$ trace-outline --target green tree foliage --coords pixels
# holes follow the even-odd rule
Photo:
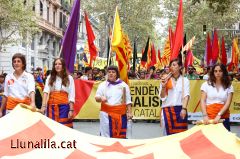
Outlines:
[[[154,38],[155,22],[157,18],[161,17],[160,7],[159,4],[159,0],[103,0],[92,0],[85,3],[83,2],[84,8],[90,15],[95,16],[99,15],[100,13],[104,12],[106,13],[96,18],[100,18],[100,30],[106,30],[106,25],[108,28],[112,28],[114,19],[115,9],[118,5],[119,14],[121,19],[121,24],[124,32],[128,34],[129,38],[133,43],[134,38],[138,40],[138,46],[141,46],[141,48],[144,46],[147,40],[148,36]]]
[[[229,8],[230,10],[230,8],[232,1],[233,0],[192,0],[192,2],[193,4],[200,3],[203,1],[206,1],[207,2],[209,7],[214,10],[215,13],[219,13],[224,14]]]
[[[233,25],[238,22],[240,17],[238,9],[239,1],[237,0],[232,0],[227,11],[223,14],[219,12],[215,12],[214,9],[210,8],[207,2],[203,1],[193,4],[192,1],[183,1],[184,15],[184,30],[187,35],[187,41],[194,36],[196,36],[195,43],[193,49],[194,54],[199,57],[203,56],[204,51],[205,49],[206,35],[203,34],[203,25],[205,24],[207,27],[207,32],[209,32],[211,37],[212,35],[211,31],[215,29],[219,29],[218,34],[219,38],[224,35],[225,41],[228,45],[231,45],[232,31],[224,31],[220,29],[233,29]],[[163,0],[162,4],[164,7],[164,14],[169,20],[169,25],[173,26],[173,30],[175,27],[177,16],[178,5],[179,0]]]
[[[20,40],[19,35],[29,35],[34,33],[37,31],[36,26],[36,20],[35,15],[33,10],[34,2],[35,1],[29,0],[0,0],[0,52],[1,50],[3,45],[14,43],[15,43]]]

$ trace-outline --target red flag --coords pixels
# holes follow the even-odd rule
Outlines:
[[[217,61],[219,54],[219,50],[218,39],[217,30],[214,30],[214,34],[212,48],[212,59],[214,65]]]
[[[227,57],[225,45],[224,37],[222,37],[222,44],[221,48],[222,56],[222,65],[223,63],[226,67],[227,61]]]
[[[146,61],[142,61],[141,59],[141,66],[144,67],[145,67]],[[144,55],[144,49],[142,49],[142,58]]]
[[[90,23],[88,19],[87,13],[85,12],[86,29],[87,33],[88,41],[90,56],[90,66],[92,66],[92,60],[95,60],[97,55],[97,50],[94,43],[95,37],[95,36]]]
[[[191,50],[188,50],[185,61],[185,68],[189,67],[187,66],[193,65],[193,63],[194,59],[193,54]]]
[[[169,35],[170,47],[170,51],[172,55],[172,53],[174,42],[174,32],[172,30],[171,25],[169,28]]]
[[[207,64],[208,65],[210,65],[212,58],[212,49],[211,40],[208,32],[207,39],[207,55],[206,56],[207,60],[206,58]]]
[[[151,62],[150,66],[154,66],[157,62],[156,55],[156,51],[154,45],[155,44],[152,44],[151,55]]]
[[[161,64],[161,56],[160,49],[158,49],[158,59]]]
[[[183,30],[183,13],[182,0],[180,0],[179,4],[178,17],[177,23],[175,31],[174,42],[173,48],[170,60],[172,60],[178,57],[181,46],[182,47],[184,35]]]

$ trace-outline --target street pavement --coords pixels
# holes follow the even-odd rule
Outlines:
[[[161,128],[159,122],[153,123],[148,123],[145,121],[139,121],[135,123],[132,123],[132,139],[143,139],[156,138],[162,136],[162,133]],[[74,122],[74,129],[78,130],[82,132],[94,135],[99,135],[99,121],[76,121],[78,122]],[[233,123],[231,126],[231,132],[234,133],[236,133],[240,138],[240,123]],[[189,127],[190,128],[194,126],[195,125],[190,124]]]

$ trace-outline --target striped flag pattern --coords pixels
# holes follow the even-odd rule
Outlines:
[[[195,40],[195,35],[183,48],[182,50],[183,52],[186,51],[190,50]]]
[[[196,126],[187,131],[169,136],[143,140],[144,139],[121,139],[105,138],[98,136],[91,135],[69,128],[50,119],[40,113],[29,110],[18,105],[12,112],[0,119],[0,158],[39,159],[47,158],[72,159],[78,158],[83,159],[95,159],[99,158],[104,159],[160,159],[158,158],[171,159],[182,158],[201,159],[205,158],[210,159],[222,158],[227,159],[236,159],[240,158],[239,147],[240,149],[240,139],[236,137],[236,135],[226,130],[222,124],[204,125]],[[25,144],[25,148],[20,148],[20,141],[22,146]]]

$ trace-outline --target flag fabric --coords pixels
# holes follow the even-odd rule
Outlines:
[[[234,38],[232,44],[232,56],[231,61],[228,67],[228,69],[229,71],[238,72],[239,54],[238,42],[237,38]]]
[[[208,32],[207,38],[207,42],[206,46],[207,44],[206,49],[207,47],[206,51],[207,49],[206,53],[205,57],[206,57],[207,66],[213,65],[212,64],[212,46],[210,36]]]
[[[147,57],[148,53],[150,40],[149,36],[144,50],[144,51],[142,55],[141,61],[146,62],[147,62],[148,56]]]
[[[225,45],[224,37],[222,37],[221,49],[222,55],[221,59],[222,65],[223,63],[226,67],[227,63],[227,55]]]
[[[44,79],[47,75],[48,67],[45,65],[43,69],[43,73]]]
[[[83,61],[86,63],[88,63],[88,59],[87,58],[86,53],[83,53]]]
[[[190,50],[195,40],[195,36],[183,47],[183,51],[187,51]]]
[[[171,51],[170,42],[170,38],[168,37],[165,43],[164,51],[162,57],[162,62],[164,66],[168,66],[170,62]]]
[[[42,92],[44,89],[44,82],[41,76],[39,75],[38,75],[35,82],[40,88],[41,86]]]
[[[107,64],[111,65],[111,61],[110,50],[110,39],[108,35],[107,44]]]
[[[218,37],[217,30],[214,30],[213,42],[212,47],[212,61],[214,65],[217,61],[219,56],[219,48]]]
[[[158,60],[161,64],[161,56],[160,49],[158,49]]]
[[[172,53],[172,52],[174,44],[174,33],[170,25],[169,27],[169,39],[170,43],[171,55]]]
[[[80,14],[80,0],[75,0],[75,2],[72,8],[72,9],[68,25],[62,41],[62,55],[65,61],[66,65],[67,68],[70,73],[73,73],[74,71],[74,64],[76,52],[77,37],[78,29]]]
[[[152,56],[152,52],[151,54],[152,50],[152,43],[150,40],[147,54],[147,63],[146,68],[149,69],[151,65],[151,62],[152,58],[151,60]]]
[[[137,44],[135,39],[134,43],[133,56],[133,69],[134,73],[136,71],[136,67],[137,53]]]
[[[150,66],[154,66],[157,62],[156,55],[156,51],[154,45],[155,44],[152,44],[151,55],[151,62]]]
[[[142,67],[146,67],[145,66],[148,60],[148,55],[149,49],[150,45],[149,47],[150,41],[150,39],[149,36],[144,50],[142,53],[141,63]]]
[[[113,29],[112,46],[112,50],[116,52],[116,53],[118,64],[120,74],[120,78],[126,83],[129,84],[128,77],[128,60],[129,62],[128,56],[129,52],[128,47],[129,47],[128,45],[129,41],[127,35],[126,35],[123,33],[120,21],[120,18],[118,13],[117,6],[116,8],[115,19]]]
[[[186,70],[188,66],[193,66],[194,57],[192,51],[190,50],[188,50],[186,55],[185,64],[185,66]]]
[[[158,60],[157,64],[158,62],[158,67],[162,67],[162,61],[161,56],[160,49],[158,49],[158,58],[157,62]]]
[[[182,48],[184,35],[183,18],[183,11],[182,0],[180,0],[179,3],[178,18],[176,26],[174,38],[174,42],[171,56],[170,60],[176,59],[178,57],[180,49]]]
[[[220,158],[229,159],[235,159],[240,158],[239,148],[240,146],[240,139],[233,133],[227,131],[222,124],[199,125],[194,127],[187,131],[169,136],[145,140],[141,139],[118,139],[108,138],[87,134],[67,127],[52,120],[40,113],[24,108],[23,109],[20,103],[13,111],[4,117],[0,118],[0,150],[0,158],[17,158],[28,159],[59,158],[74,159],[78,158],[83,159],[95,159],[99,158],[104,159],[110,159],[114,158],[119,159],[157,159],[161,158],[168,159],[184,158],[201,159],[205,158],[210,159]],[[27,146],[25,148],[21,148],[19,144]]]
[[[95,37],[94,33],[92,29],[92,27],[90,23],[86,12],[85,13],[85,17],[86,27],[88,42],[89,47],[90,59],[90,65],[92,68],[92,61],[96,59],[97,54],[97,50],[95,45],[94,43]]]

